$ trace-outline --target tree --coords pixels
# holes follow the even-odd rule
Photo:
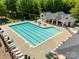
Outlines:
[[[63,11],[63,1],[61,0],[54,0],[53,5],[54,5],[53,10],[54,8],[54,12]]]
[[[25,15],[31,16],[32,15],[36,15],[42,12],[48,12],[46,11],[55,12],[62,11],[66,13],[71,13],[69,11],[75,7],[75,4],[79,3],[79,0],[73,0],[75,1],[71,0],[6,0],[6,2],[7,10],[13,12],[13,11],[17,11],[17,13],[22,15],[23,16],[27,16]]]
[[[43,12],[48,11],[53,12],[62,11],[63,9],[62,3],[63,4],[62,0],[42,0],[41,2],[42,8],[41,6],[42,10],[43,11],[45,11]]]
[[[70,10],[72,16],[79,19],[79,3],[75,5],[75,7]]]
[[[48,6],[46,5],[48,0],[40,0],[40,8],[41,12],[43,12],[47,11],[46,7]]]
[[[6,6],[8,13],[10,11],[12,14],[15,10],[16,12],[16,1],[18,0],[6,0]]]
[[[62,0],[63,2],[63,11],[66,13],[70,13],[70,9],[74,7],[77,2],[76,0],[72,1],[74,0]]]
[[[30,4],[32,3],[29,3],[29,0],[18,0],[16,4],[17,12],[24,14],[28,14],[30,11],[31,7]],[[30,9],[29,10],[29,8],[30,8]]]
[[[0,16],[5,16],[6,14],[6,9],[5,0],[1,0],[0,3]]]
[[[30,0],[18,0],[16,3],[17,12],[23,14],[21,15],[26,15],[30,17],[31,15],[39,13],[40,9],[38,2],[35,0],[34,1]]]
[[[40,4],[38,0],[34,0],[33,5],[33,12],[34,10],[33,14],[39,14],[41,11]]]

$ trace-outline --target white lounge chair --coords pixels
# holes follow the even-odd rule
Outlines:
[[[12,43],[8,45],[11,49],[11,47],[16,47],[14,43]]]
[[[16,47],[14,43],[13,45],[8,48],[11,50],[16,49]]]
[[[5,36],[4,39],[7,39],[5,40],[9,39],[9,36]]]
[[[9,48],[16,47],[14,43],[11,41],[9,40],[5,42]]]
[[[13,43],[13,42],[14,41],[10,40],[5,39],[5,42],[7,45]]]
[[[24,53],[20,53],[22,52],[17,48],[14,49],[10,51],[12,52],[15,59],[24,59],[26,57],[22,54]]]
[[[11,48],[16,47],[15,44],[12,44],[8,46],[10,47],[8,48],[13,49]]]
[[[6,33],[2,33],[0,34],[2,38],[6,37],[8,35]]]
[[[4,38],[4,41],[7,42],[13,42],[13,40],[7,37],[8,38]]]
[[[9,36],[5,36],[4,39],[6,41],[10,40],[13,41]]]
[[[18,51],[20,49],[16,48],[14,49],[12,49],[11,52],[13,53]]]
[[[22,54],[21,53],[21,51],[19,50],[15,52],[14,51],[14,55]]]
[[[19,57],[15,57],[15,59],[25,59],[25,56],[23,55]]]
[[[17,59],[25,59],[25,56],[22,56]]]
[[[16,55],[15,54],[15,59],[17,59],[25,55],[22,54],[24,53],[20,53]]]
[[[3,30],[0,30],[0,34],[4,32]]]
[[[11,43],[7,45],[10,46],[8,47],[15,46],[15,44],[13,43]]]

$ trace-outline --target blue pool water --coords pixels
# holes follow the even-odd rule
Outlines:
[[[12,25],[10,25],[10,28],[14,31],[22,38],[26,41],[29,43],[27,44],[29,44],[33,47],[34,47],[47,40],[49,37],[54,36],[60,32],[61,31],[53,27],[43,28],[39,26],[35,25],[31,23],[25,22],[27,23],[23,23]]]

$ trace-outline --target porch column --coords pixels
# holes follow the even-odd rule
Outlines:
[[[64,22],[62,22],[62,28],[64,26]]]
[[[45,23],[47,20],[48,19],[45,19]]]
[[[74,22],[72,22],[71,21],[70,26],[73,26],[74,24]]]
[[[56,25],[58,25],[58,21],[56,21]]]
[[[53,21],[52,19],[52,25],[53,23],[54,19]]]
[[[68,26],[68,23],[70,22],[66,22],[66,26]]]

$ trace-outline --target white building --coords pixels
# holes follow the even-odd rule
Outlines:
[[[59,25],[60,23],[63,27],[64,25],[67,26],[73,26],[74,25],[75,19],[68,14],[66,14],[63,12],[58,12],[54,13],[48,12],[44,12],[40,14],[40,19],[42,19],[44,21],[51,22],[53,24]]]

